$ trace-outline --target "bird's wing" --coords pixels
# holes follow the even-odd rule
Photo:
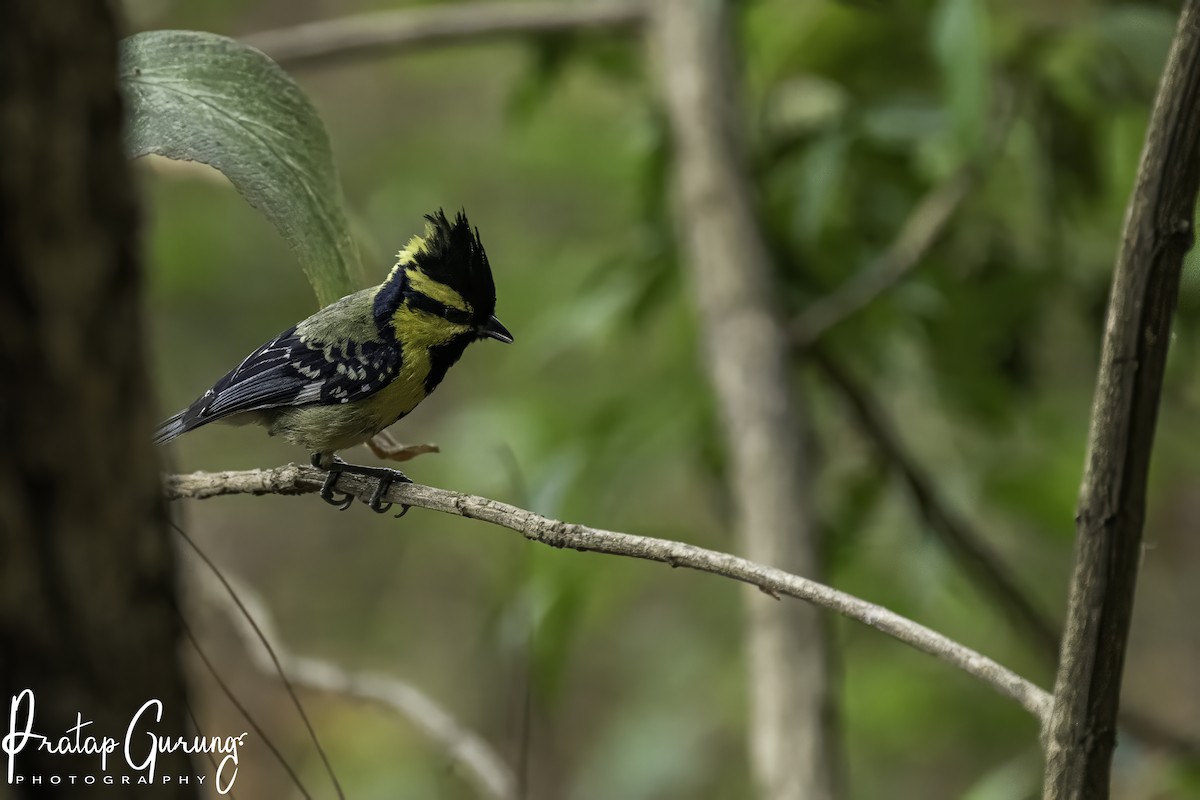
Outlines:
[[[255,350],[235,369],[224,376],[187,408],[165,421],[156,431],[154,439],[157,444],[168,442],[183,433],[232,415],[272,408],[302,405],[334,405],[367,398],[387,385],[396,377],[402,362],[401,348],[378,341],[355,342],[348,338],[332,343],[323,343],[301,335],[294,326]]]
[[[161,444],[202,425],[245,412],[300,405],[334,405],[365,399],[389,384],[397,376],[403,359],[400,345],[379,339],[373,311],[375,288],[368,288],[335,302],[260,346],[188,407],[164,422],[155,433],[155,442]]]
[[[401,349],[378,341],[322,343],[300,335],[293,326],[253,352],[186,408],[162,423],[155,433],[155,444],[164,444],[181,434],[236,414],[291,405],[333,405],[371,396],[395,379],[402,361]]]
[[[353,342],[323,343],[302,339],[293,327],[254,351],[237,367],[217,382],[200,400],[202,417],[214,418],[249,411],[292,405],[332,405],[363,399],[380,390],[394,378],[400,365],[400,349],[381,342]]]

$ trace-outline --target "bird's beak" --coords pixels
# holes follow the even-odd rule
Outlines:
[[[515,340],[512,335],[500,321],[493,314],[488,321],[479,331],[480,337],[492,338],[504,343],[511,343]]]

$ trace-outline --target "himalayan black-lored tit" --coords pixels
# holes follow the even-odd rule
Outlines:
[[[410,482],[399,470],[348,464],[334,453],[368,440],[413,410],[439,383],[471,342],[488,337],[510,344],[514,338],[495,316],[495,286],[484,247],[461,211],[452,222],[440,211],[428,216],[425,234],[410,239],[384,283],[340,299],[263,344],[186,408],[161,424],[154,441],[161,445],[186,432],[218,420],[238,424],[256,423],[311,452],[313,465],[329,471],[320,497],[344,510],[353,498],[336,499],[333,492],[339,472],[362,474],[380,479],[369,506],[382,513],[382,496],[393,482]]]

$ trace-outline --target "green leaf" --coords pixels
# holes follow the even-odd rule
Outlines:
[[[131,158],[151,154],[207,164],[223,173],[246,200],[269,219],[293,248],[322,306],[353,291],[358,268],[357,251],[343,211],[341,194],[326,131],[313,105],[289,76],[263,53],[229,38],[203,32],[166,30],[140,33],[122,41],[118,72],[127,107],[126,151]]]
[[[989,99],[989,43],[987,10],[981,0],[941,0],[934,14],[932,30],[934,52],[942,72],[947,102],[953,121],[957,144],[968,153],[977,153],[983,143]]]
[[[837,216],[839,201],[843,199],[846,188],[846,174],[851,165],[849,158],[851,143],[847,137],[838,130],[823,136],[813,144],[804,158],[795,213],[797,226],[807,241],[814,242],[829,221]]]

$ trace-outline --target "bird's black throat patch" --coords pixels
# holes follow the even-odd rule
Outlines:
[[[429,349],[430,361],[430,369],[425,381],[424,387],[426,394],[431,393],[444,378],[447,372],[461,357],[466,348],[475,338],[474,334],[464,333],[444,344],[434,346]]]

